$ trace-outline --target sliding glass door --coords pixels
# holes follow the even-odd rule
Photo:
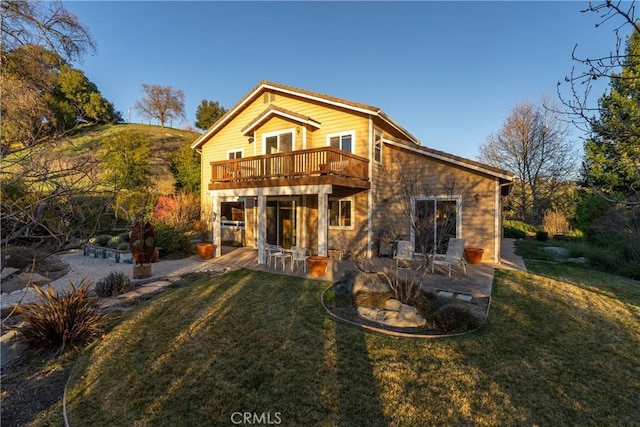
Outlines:
[[[269,200],[267,203],[267,243],[281,246],[286,249],[296,245],[296,202],[293,200]]]
[[[436,197],[426,198],[415,198],[412,204],[412,222],[411,227],[412,241],[418,253],[444,253],[450,238],[459,237],[461,228],[460,205],[460,197],[447,198],[443,197]]]

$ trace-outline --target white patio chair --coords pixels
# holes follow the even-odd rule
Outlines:
[[[287,255],[282,247],[275,245],[266,244],[266,248],[267,260],[267,264],[270,268],[272,258],[274,261],[274,268],[277,268],[278,259],[282,259],[283,269],[284,272],[284,260]]]
[[[448,267],[448,277],[451,277],[451,267],[459,265],[462,266],[465,275],[467,274],[466,269],[466,261],[464,258],[464,239],[452,238],[448,240],[447,250],[445,254],[434,254],[431,260],[431,272],[433,273],[435,269],[435,265],[440,265]]]
[[[293,272],[295,265],[299,262],[303,262],[303,271],[306,272],[307,264],[306,259],[311,255],[311,251],[309,249],[299,246],[292,246],[290,250],[291,252],[291,271]]]
[[[408,263],[411,268],[411,263],[415,258],[415,252],[413,244],[409,241],[399,240],[397,243],[395,251],[394,249],[393,257],[396,261],[396,268],[400,268],[400,262]]]

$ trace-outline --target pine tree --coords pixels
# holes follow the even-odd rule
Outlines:
[[[640,34],[635,30],[626,43],[626,56],[621,72],[612,75],[609,93],[602,96],[599,102],[600,117],[592,125],[592,135],[585,145],[584,177],[586,182],[601,192],[614,197],[633,198],[640,195]]]

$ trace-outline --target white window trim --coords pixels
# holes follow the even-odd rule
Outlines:
[[[289,129],[284,129],[267,133],[263,133],[262,138],[262,155],[266,154],[266,139],[273,136],[278,136],[282,134],[288,133],[292,133],[292,151],[296,151],[296,131],[294,127]],[[279,149],[279,139],[278,141],[278,151]]]
[[[235,153],[240,152],[243,159],[245,157],[244,153],[244,149],[242,148],[238,148],[240,149],[235,149],[227,150],[226,155],[226,159],[229,160],[229,154],[231,153]]]
[[[437,196],[413,196],[411,199],[411,221],[412,223],[415,216],[416,201],[456,201],[456,238],[462,238],[462,195],[439,195]],[[415,248],[415,232],[410,223],[410,240]]]
[[[344,197],[340,198],[336,197],[329,197],[327,207],[327,221],[329,229],[334,230],[354,230],[355,228],[354,219],[354,215],[355,205],[353,197]],[[329,210],[329,204],[334,201],[340,202],[345,201],[350,201],[350,207],[351,213],[350,211],[351,225],[349,226],[334,226],[330,225]]]
[[[382,164],[383,160],[383,152],[384,140],[382,132],[377,130],[374,130],[373,138],[372,151],[372,160],[377,164]],[[375,159],[376,145],[376,135],[379,135],[380,145],[380,159],[379,161]]]
[[[326,139],[326,145],[330,147],[330,141],[332,137],[339,137],[347,135],[351,136],[352,145],[350,153],[355,154],[355,148],[356,140],[355,136],[356,134],[355,130],[349,130],[351,131],[340,132],[329,134],[327,134]]]

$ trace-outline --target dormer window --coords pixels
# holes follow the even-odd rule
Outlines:
[[[283,152],[289,152],[295,150],[294,141],[294,129],[269,133],[264,134],[263,138],[264,148],[264,154],[271,154]]]

